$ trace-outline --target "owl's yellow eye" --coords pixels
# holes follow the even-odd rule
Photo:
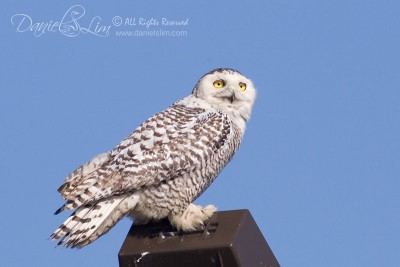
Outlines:
[[[243,91],[245,91],[247,87],[246,83],[239,83],[240,89]]]
[[[214,80],[213,86],[216,88],[222,88],[225,84],[223,80],[216,80],[215,82]]]

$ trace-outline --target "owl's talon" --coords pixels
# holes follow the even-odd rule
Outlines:
[[[209,205],[204,208],[200,206],[192,204],[189,204],[186,210],[181,214],[175,215],[177,214],[170,214],[169,219],[172,225],[176,227],[177,229],[185,232],[189,231],[198,230],[204,230],[205,226],[204,227],[204,222],[210,218],[216,211],[216,207],[212,205]]]

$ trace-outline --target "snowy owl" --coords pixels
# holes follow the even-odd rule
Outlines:
[[[192,94],[176,102],[170,107],[148,119],[113,149],[97,156],[68,175],[58,190],[66,203],[54,213],[58,214],[64,210],[76,210],[51,236],[51,240],[59,239],[58,245],[80,248],[89,244],[107,232],[124,216],[132,217],[137,224],[168,218],[171,224],[180,231],[189,231],[202,229],[204,223],[217,209],[212,205],[201,207],[192,203],[212,182],[230,160],[239,147],[245,131],[246,122],[249,120],[255,99],[256,92],[252,82],[235,69],[221,68],[212,71],[201,77],[193,89]]]

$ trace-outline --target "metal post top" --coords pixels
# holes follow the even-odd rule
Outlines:
[[[118,255],[119,259],[120,267],[130,266],[137,267],[145,267],[149,266],[154,267],[188,267],[235,267],[280,266],[250,213],[248,210],[233,210],[231,211],[223,211],[217,212],[207,221],[203,230],[190,232],[180,232],[175,229],[169,224],[168,220],[142,225],[132,225]]]

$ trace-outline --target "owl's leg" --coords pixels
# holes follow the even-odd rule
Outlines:
[[[175,214],[171,213],[169,216],[169,220],[173,226],[174,226],[179,230],[185,231],[189,231],[203,229],[204,225],[204,221],[210,218],[215,212],[217,210],[215,206],[211,205],[208,205],[204,208],[198,205],[190,204],[182,214]]]

